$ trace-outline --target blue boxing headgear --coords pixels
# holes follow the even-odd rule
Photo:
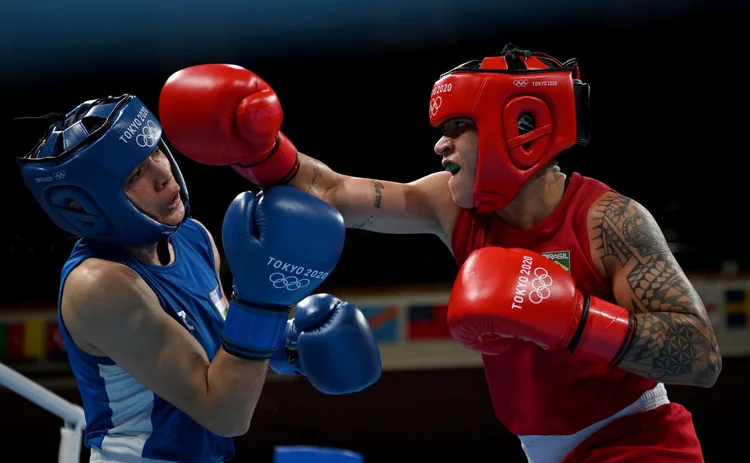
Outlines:
[[[177,164],[162,138],[162,127],[152,112],[136,96],[125,95],[86,101],[67,114],[64,119],[52,125],[30,154],[18,159],[24,180],[34,196],[52,220],[62,229],[85,238],[118,246],[135,246],[155,243],[175,232],[180,227],[160,223],[137,208],[126,196],[123,184],[132,171],[158,148],[168,157],[175,180],[181,188],[180,195],[185,207],[185,221],[189,216],[189,196],[184,180]],[[71,209],[72,201],[81,207],[82,211]]]

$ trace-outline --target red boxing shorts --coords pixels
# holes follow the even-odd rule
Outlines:
[[[691,414],[681,404],[669,403],[648,411],[625,416],[610,423],[589,437],[568,454],[562,463],[704,463],[701,447],[694,428]]]

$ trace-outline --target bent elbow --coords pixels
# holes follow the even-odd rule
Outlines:
[[[248,433],[250,425],[249,419],[246,423],[242,423],[237,426],[232,427],[227,429],[227,432],[220,434],[223,437],[232,438],[236,437],[240,437]]]
[[[717,349],[709,355],[707,364],[699,376],[699,380],[696,385],[703,388],[710,388],[715,385],[720,375],[722,368],[722,359]]]
[[[231,437],[239,437],[244,435],[248,433],[251,424],[251,420],[252,416],[251,414],[243,417],[231,431]]]
[[[718,379],[718,376],[706,376],[695,382],[693,385],[702,388],[708,389],[713,387],[716,383]]]
[[[211,415],[206,417],[200,424],[205,428],[212,433],[222,437],[232,438],[244,435],[248,432],[254,409],[248,410],[244,407],[234,407],[229,409],[222,407],[221,409],[217,408],[212,410]]]
[[[217,423],[213,423],[209,428],[207,425],[207,429],[211,432],[221,437],[231,438],[238,437],[245,435],[249,430],[251,420],[250,418],[244,419],[240,419],[239,416],[236,420],[231,418],[223,420]]]
[[[715,385],[719,377],[722,370],[722,363],[720,355],[718,361],[710,373],[710,380],[705,387],[709,388]]]

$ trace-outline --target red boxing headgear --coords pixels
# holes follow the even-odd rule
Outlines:
[[[589,139],[588,117],[589,99],[589,86],[580,80],[580,72],[575,58],[563,63],[550,56],[520,49],[510,44],[503,50],[504,55],[465,63],[443,74],[433,86],[430,103],[430,123],[435,128],[454,118],[470,118],[476,125],[479,137],[479,148],[473,206],[481,213],[488,213],[504,207],[514,198],[528,179],[561,152],[576,145],[586,146]]]

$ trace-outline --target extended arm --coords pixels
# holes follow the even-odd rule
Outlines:
[[[605,274],[609,277],[617,303],[634,313],[635,328],[633,336],[618,366],[639,375],[666,383],[711,387],[720,374],[722,364],[721,357],[711,324],[701,299],[671,252],[659,226],[647,210],[632,199],[611,192],[599,199],[589,214],[593,254],[599,256]]]
[[[160,98],[160,117],[167,137],[180,152],[198,162],[211,165],[229,165],[254,184],[264,188],[287,184],[323,199],[341,212],[347,227],[394,234],[411,234],[426,233],[437,234],[448,246],[458,209],[454,204],[447,185],[450,174],[443,171],[406,184],[373,179],[351,177],[336,173],[321,162],[300,153],[292,142],[280,131],[283,115],[280,102],[270,85],[249,70],[224,64],[209,64],[189,67],[175,73],[165,83]]]
[[[446,172],[435,173],[409,183],[401,183],[343,175],[336,172],[319,160],[299,153],[299,171],[289,184],[324,200],[340,211],[344,217],[347,227],[385,233],[398,234],[430,233],[438,235],[447,243],[449,238],[447,232],[451,227],[458,208],[453,204],[447,184],[450,174]]]

